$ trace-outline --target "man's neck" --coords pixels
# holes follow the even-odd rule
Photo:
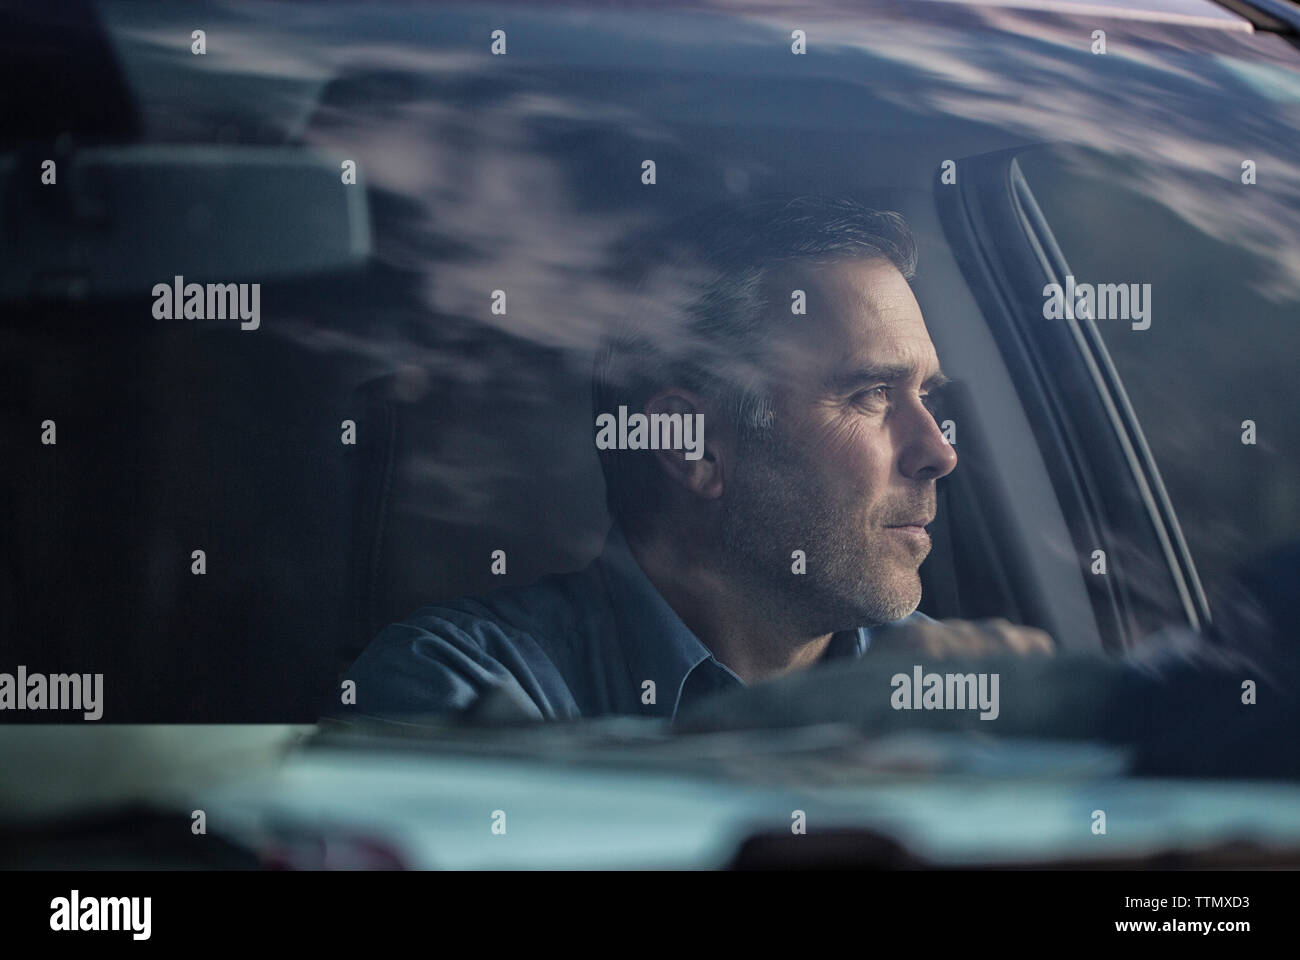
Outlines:
[[[778,612],[771,609],[771,597],[753,597],[723,576],[706,557],[689,554],[664,536],[627,539],[631,553],[651,583],[684,623],[715,657],[748,685],[813,665],[824,656],[832,634],[801,636],[799,630],[783,622]]]

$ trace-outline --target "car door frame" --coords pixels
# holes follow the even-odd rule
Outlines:
[[[1149,446],[1094,321],[1088,318],[1044,319],[1037,293],[1052,283],[1062,284],[1071,271],[1015,159],[1022,151],[1045,145],[1033,144],[960,160],[958,183],[937,187],[937,202],[947,239],[1008,365],[1059,499],[1076,549],[1104,648],[1114,651],[1130,648],[1141,637],[1174,623],[1201,632],[1213,623],[1208,602]],[[1096,549],[1105,550],[1106,573],[1094,573]]]

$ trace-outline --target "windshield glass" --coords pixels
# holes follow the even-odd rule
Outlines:
[[[211,724],[212,756],[241,755],[222,775],[198,748],[191,759],[219,781],[238,843],[265,851],[268,808],[290,821],[348,784],[367,785],[333,812],[343,819],[385,809],[398,862],[512,864],[403,817],[403,787],[458,791],[448,810],[488,782],[556,800],[608,788],[666,833],[686,810],[716,810],[658,860],[656,832],[573,854],[573,862],[729,865],[770,809],[818,808],[935,863],[1077,862],[1098,852],[1061,826],[1099,781],[1165,812],[1114,848],[1133,859],[1185,842],[1206,850],[1246,823],[1264,846],[1297,847],[1295,584],[1300,536],[1295,368],[1300,280],[1300,54],[1289,40],[1214,4],[1147,4],[1139,11],[948,3],[625,9],[556,5],[230,3],[189,5],[88,3],[62,54],[10,38],[26,78],[49,94],[2,134],[4,367],[10,390],[12,552],[2,579],[13,661],[0,664],[0,720],[125,724]],[[164,773],[182,745],[123,729],[6,741],[42,769],[43,793],[12,805],[12,815],[117,802],[77,783],[86,757],[141,751],[166,759],[122,788],[128,794],[185,795],[187,778]],[[951,813],[971,780],[991,784],[990,819]],[[1028,837],[1016,831],[1027,779],[1047,814]],[[1269,780],[1268,790],[1223,800],[1206,782]],[[564,859],[539,839],[526,856],[542,866]],[[245,742],[236,724],[274,724]]]

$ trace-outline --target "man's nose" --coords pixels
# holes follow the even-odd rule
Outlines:
[[[948,475],[956,467],[957,457],[954,446],[947,441],[934,417],[923,406],[909,425],[909,431],[900,456],[900,470],[907,477],[918,480],[934,480]]]

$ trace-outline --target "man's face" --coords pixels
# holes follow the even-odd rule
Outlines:
[[[807,292],[807,316],[789,315],[771,342],[771,394],[776,420],[766,439],[742,442],[728,470],[722,507],[726,556],[734,571],[807,628],[828,631],[888,622],[913,612],[922,598],[918,567],[931,548],[928,534],[917,525],[932,522],[936,507],[935,481],[955,468],[956,452],[943,438],[927,405],[929,395],[944,379],[917,301],[902,274],[888,261],[853,259],[827,265],[796,263],[771,279],[774,304],[789,303],[794,288]],[[792,571],[792,551],[806,554],[807,573]]]

